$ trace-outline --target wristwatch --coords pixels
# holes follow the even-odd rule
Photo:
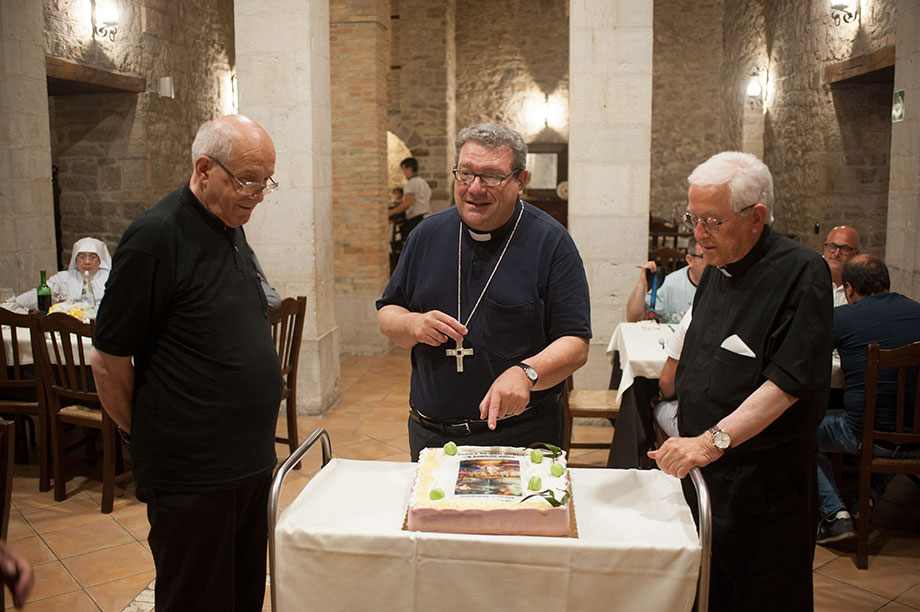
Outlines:
[[[712,437],[712,443],[718,450],[724,451],[731,446],[731,438],[729,434],[717,426],[714,426],[708,429],[708,433],[710,433]]]
[[[533,386],[537,383],[539,377],[535,369],[529,365],[523,362],[521,362],[516,364],[516,366],[522,368]]]

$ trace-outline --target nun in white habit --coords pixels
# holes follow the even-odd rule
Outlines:
[[[81,297],[84,277],[84,271],[88,272],[93,288],[94,299],[97,304],[102,299],[111,266],[111,257],[105,243],[93,237],[84,237],[74,243],[68,269],[55,274],[46,280],[56,301],[71,299],[78,302]],[[30,290],[16,297],[16,304],[27,309],[37,308],[37,295],[35,290]]]

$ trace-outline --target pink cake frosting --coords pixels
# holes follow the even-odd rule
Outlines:
[[[564,453],[554,460],[546,453],[538,463],[531,460],[531,449],[512,447],[493,447],[459,446],[455,455],[448,455],[443,448],[430,448],[422,450],[410,498],[407,524],[409,530],[434,532],[511,535],[568,536],[570,528],[571,501],[555,508],[545,497],[537,496],[523,499],[538,491],[549,490],[555,499],[561,501],[569,488],[568,472],[565,468],[558,477],[551,472],[553,462],[565,467]],[[535,485],[537,490],[530,489],[528,485]]]

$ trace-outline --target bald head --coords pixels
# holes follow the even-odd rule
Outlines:
[[[272,141],[267,132],[257,123],[242,115],[226,115],[205,123],[200,127],[192,146],[192,154],[194,169],[189,185],[192,192],[204,206],[229,227],[239,227],[248,221],[253,210],[267,192],[269,183],[273,183],[275,151]]]
[[[890,291],[890,279],[887,267],[881,259],[869,254],[853,256],[843,267],[842,275],[848,303],[852,303],[869,296]]]
[[[844,264],[852,257],[860,252],[859,234],[853,227],[841,225],[833,228],[829,233],[825,242],[823,257],[827,262],[832,274],[832,279],[835,285],[842,285],[841,274]]]

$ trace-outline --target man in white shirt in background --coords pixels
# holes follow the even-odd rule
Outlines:
[[[834,286],[834,307],[847,304],[847,301],[841,276],[844,264],[852,257],[860,253],[859,244],[860,240],[858,231],[849,226],[841,225],[833,228],[829,233],[824,244],[823,257],[826,261],[830,269]]]
[[[430,204],[431,190],[427,182],[418,175],[418,162],[413,156],[405,159],[400,163],[400,167],[407,181],[403,189],[404,193],[401,203],[389,211],[390,219],[400,213],[405,213],[406,220],[402,228],[402,233],[404,240],[418,223],[431,212]]]

